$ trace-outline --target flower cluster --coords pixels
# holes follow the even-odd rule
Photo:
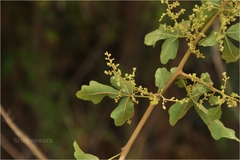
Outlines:
[[[135,78],[134,80],[135,76],[136,68],[134,67],[132,72],[131,74],[125,73],[125,75],[124,75],[125,77],[122,77],[122,73],[120,69],[118,68],[119,66],[119,64],[115,64],[113,61],[116,59],[112,58],[111,59],[111,54],[107,52],[105,52],[106,58],[105,56],[105,60],[109,61],[107,62],[107,66],[111,67],[113,69],[111,70],[106,70],[103,72],[107,75],[111,75],[110,76],[114,75],[120,78],[120,77],[124,79],[125,80],[132,82],[134,85],[135,83]],[[117,82],[118,80],[118,86],[120,86],[120,82],[118,78]]]
[[[193,40],[191,37],[190,39],[192,39],[192,40],[189,40],[191,41],[187,44],[192,53],[194,53],[195,54],[197,58],[205,58],[205,56],[201,53],[199,49],[196,49],[196,47],[193,42],[194,42]]]
[[[203,37],[206,37],[205,34],[202,33],[201,30],[208,21],[209,15],[208,15],[215,7],[215,9],[219,6],[215,6],[214,3],[208,1],[200,6],[199,6],[196,4],[193,9],[193,13],[189,16],[189,21],[190,19],[192,26],[191,24],[190,31],[188,32],[186,32],[186,39],[189,40],[189,41],[188,45],[191,51],[191,52],[195,54],[197,58],[205,58],[205,56],[201,53],[199,49],[196,49],[194,42],[198,34],[199,35]]]
[[[176,13],[172,12],[172,10],[180,5],[178,1],[174,2],[170,4],[169,5],[168,0],[162,0],[161,3],[165,3],[167,6],[166,13],[163,13],[160,18],[159,21],[160,23],[166,15],[175,22],[175,23],[174,27],[173,27],[169,25],[164,24],[164,28],[169,31],[173,33],[176,30],[173,28],[178,27],[179,22],[177,21],[181,15],[185,13],[186,9],[182,8],[181,8],[179,12]]]
[[[171,4],[168,3],[168,0],[162,0],[161,3],[166,3],[167,5],[166,13],[163,13],[159,20],[159,22],[161,22],[163,18],[167,15],[169,15],[167,16],[176,22],[174,23],[177,23],[177,19],[178,19],[180,15],[184,14],[184,13],[186,10],[182,8],[181,10],[180,8],[180,11],[176,13],[172,12],[172,8],[173,9],[179,6],[180,5],[178,1],[174,2]]]
[[[210,77],[205,76],[208,74],[203,74],[200,79],[195,75],[197,74],[182,74],[184,77],[190,79],[193,83],[194,84],[185,85],[185,87],[188,93],[192,92],[196,86],[196,84],[200,84],[202,85],[198,85],[197,89],[199,93],[202,93],[202,95],[201,99],[198,100],[200,104],[203,104],[204,101],[208,101],[210,104],[211,105],[216,105],[220,106],[225,103],[226,103],[228,107],[236,107],[239,102],[240,104],[240,97],[238,94],[234,93],[233,93],[230,95],[228,95],[224,93],[226,88],[227,82],[227,81],[231,78],[226,75],[226,71],[222,73],[223,77],[222,79],[223,81],[223,85],[220,86],[221,90],[219,90],[213,87],[213,84],[210,78]]]
[[[107,75],[111,75],[110,76],[114,74],[112,73],[119,73],[117,74],[121,75],[121,71],[119,68],[118,70],[119,64],[116,64],[112,62],[116,59],[112,58],[111,59],[111,54],[107,52],[105,52],[106,58],[105,56],[105,60],[109,61],[107,62],[107,66],[108,66],[112,68],[112,70],[106,70],[103,72]]]
[[[222,74],[223,78],[222,79],[224,83],[224,84],[220,86],[222,92],[223,94],[226,88],[227,82],[227,80],[231,78],[226,76],[226,72],[223,72]]]
[[[118,68],[119,66],[119,64],[115,64],[114,61],[116,59],[112,58],[111,59],[111,54],[107,52],[105,54],[105,59],[107,62],[107,66],[111,67],[113,69],[109,70],[105,70],[104,73],[113,77],[110,77],[114,80],[119,88],[119,90],[118,94],[115,99],[115,102],[118,103],[121,98],[125,96],[129,96],[131,98],[132,102],[138,104],[138,100],[137,102],[136,98],[145,98],[149,99],[151,105],[157,105],[159,102],[161,98],[162,100],[162,107],[165,111],[166,109],[165,103],[169,101],[172,102],[180,102],[179,100],[174,97],[170,98],[171,99],[166,98],[160,93],[154,94],[150,92],[149,92],[147,88],[141,86],[137,87],[136,88],[135,79],[136,68],[133,68],[133,70],[131,74],[126,73],[125,75],[124,73],[124,77],[122,77],[122,73],[120,69]],[[129,121],[128,121],[129,123],[131,122]]]
[[[148,92],[147,88],[143,88],[142,86],[136,87],[135,80],[135,78],[136,68],[134,67],[131,74],[125,73],[123,78],[122,74],[121,70],[117,67],[119,67],[119,64],[115,64],[114,61],[116,59],[112,58],[111,59],[111,54],[107,52],[105,54],[105,59],[107,62],[107,66],[111,67],[113,69],[109,70],[105,70],[104,73],[111,76],[112,80],[116,82],[116,83],[119,88],[118,96],[115,99],[116,104],[123,96],[129,96],[133,102],[137,104],[138,102],[135,97],[149,98],[150,93]],[[136,95],[139,94],[141,95]]]
[[[179,100],[174,97],[173,97],[169,99],[164,97],[165,96],[160,95],[162,99],[162,107],[165,111],[166,109],[165,103],[168,102],[180,102]],[[183,102],[181,102],[181,103],[182,103]]]
[[[181,36],[177,38],[186,37],[186,40],[189,40],[188,45],[192,53],[196,55],[197,58],[205,58],[205,56],[201,53],[199,49],[196,49],[196,45],[194,42],[197,36],[200,35],[203,37],[207,37],[202,33],[201,33],[200,29],[202,29],[205,24],[206,24],[208,16],[208,12],[207,14],[206,11],[211,11],[212,9],[217,7],[211,2],[207,2],[201,6],[195,5],[193,9],[193,14],[189,15],[189,20],[183,20],[183,18],[180,22],[178,19],[179,19],[180,15],[184,14],[186,10],[182,8],[179,12],[175,13],[171,11],[180,5],[178,1],[169,4],[167,0],[166,1],[162,0],[162,3],[166,3],[167,7],[166,12],[161,15],[159,22],[161,22],[166,15],[175,22],[174,26],[163,24],[164,28],[172,33],[176,31],[181,31]]]
[[[216,40],[219,42],[219,49],[222,53],[223,49],[224,51],[223,40],[226,35],[226,31],[228,27],[226,26],[228,25],[232,22],[236,21],[236,17],[239,17],[240,15],[240,4],[238,0],[232,0],[234,1],[230,1],[226,7],[221,9],[220,16],[219,14],[220,20],[220,27],[219,31],[215,33],[217,36]]]

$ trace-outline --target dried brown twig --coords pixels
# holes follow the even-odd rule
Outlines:
[[[23,139],[30,139],[24,132],[19,129],[9,116],[5,111],[1,105],[0,105],[1,107],[0,112],[2,116],[5,120],[8,125],[18,137],[18,138]],[[34,143],[24,143],[32,152],[37,158],[42,159],[47,159],[46,157]]]

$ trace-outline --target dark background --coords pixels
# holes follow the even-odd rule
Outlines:
[[[109,158],[120,152],[121,147],[125,145],[148,105],[148,100],[141,100],[139,105],[135,106],[135,114],[130,125],[126,124],[120,127],[114,126],[113,121],[110,117],[110,113],[117,105],[107,97],[98,105],[78,99],[75,95],[82,85],[89,84],[89,80],[95,80],[101,83],[109,84],[109,77],[102,72],[108,68],[104,59],[104,52],[109,51],[120,65],[123,72],[132,73],[132,67],[137,67],[136,80],[137,85],[148,87],[154,93],[157,89],[154,84],[154,74],[157,68],[164,66],[158,61],[162,42],[157,42],[155,48],[144,45],[144,36],[151,31],[158,28],[158,21],[165,8],[159,1],[143,2],[66,2],[62,1],[56,2],[41,1],[37,2],[6,2],[1,2],[1,104],[18,126],[33,139],[52,139],[54,143],[36,143],[48,158],[74,158],[73,154],[74,150],[72,144],[75,139],[83,151],[96,155],[100,158]],[[163,110],[159,104],[154,110],[130,151],[128,158],[192,158],[229,158],[239,158],[239,143],[230,139],[213,140],[207,128],[192,108],[186,116],[173,127],[168,123],[169,117],[168,112]],[[188,73],[198,73],[198,77],[202,72],[209,72],[216,88],[221,85],[221,78],[218,73],[221,69],[221,63],[213,64],[214,56],[220,57],[219,53],[213,53],[208,49],[202,49],[207,59],[197,59],[192,55],[183,70]],[[13,143],[16,136],[2,118],[1,123],[1,134],[21,152],[23,158],[34,158],[30,150],[22,143]],[[239,134],[238,122],[239,118],[238,110],[233,110],[223,106],[223,115],[221,119],[226,126],[235,130],[238,138]],[[231,77],[229,89],[238,93],[239,83],[239,67],[238,62],[224,66]],[[166,68],[176,67],[186,51],[186,41],[182,40],[180,44],[177,58],[168,62]],[[186,95],[185,91],[172,85],[165,95],[168,99],[173,96],[181,98]],[[183,2],[183,7],[189,10],[186,15],[190,14],[192,6],[196,3],[195,1]],[[1,158],[11,158],[11,156],[1,147]]]

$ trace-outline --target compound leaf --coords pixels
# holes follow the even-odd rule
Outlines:
[[[169,111],[170,118],[169,116],[169,121],[172,126],[174,126],[177,122],[177,121],[181,119],[193,105],[192,99],[191,101],[188,97],[186,101],[187,102],[179,103],[181,102],[177,102],[170,107],[168,113]]]
[[[162,64],[165,64],[169,61],[167,60],[174,59],[176,57],[178,49],[179,43],[178,39],[175,37],[169,37],[171,38],[167,38],[164,42],[162,46],[161,52],[160,55],[160,60]]]
[[[160,90],[164,88],[165,84],[170,78],[172,74],[168,71],[167,70],[167,69],[163,67],[164,68],[159,68],[156,70],[155,77],[155,84],[158,88],[158,90]]]
[[[236,23],[238,24],[235,24],[229,27],[226,33],[227,33],[227,35],[237,41],[240,41],[240,23]]]
[[[85,85],[82,86],[81,90],[76,93],[76,96],[81,99],[85,100],[89,100],[93,102],[94,104],[98,104],[105,96],[108,96],[113,99],[117,97],[119,91],[110,86],[99,83],[95,81],[90,81],[90,82],[89,86]]]
[[[153,31],[147,34],[144,39],[144,43],[149,46],[153,46],[154,47],[156,42],[159,40],[162,40],[167,38],[173,36],[171,33],[171,32],[165,30],[164,26],[161,24],[160,23],[159,29]]]
[[[195,108],[196,110],[199,115],[204,122],[207,126],[212,136],[215,140],[219,140],[221,138],[227,138],[235,140],[239,142],[240,142],[240,141],[235,135],[235,131],[229,128],[226,128],[221,121],[217,119],[213,120],[208,116],[196,107]]]
[[[240,51],[239,48],[235,47],[230,40],[226,37],[225,36],[224,43],[224,48],[223,52],[222,57],[226,62],[226,63],[235,62],[239,59],[240,55]]]
[[[122,125],[128,120],[133,117],[134,111],[134,104],[131,99],[130,97],[126,97],[122,99],[121,99],[118,106],[113,110],[110,116],[114,119],[114,123],[116,126],[120,126]]]
[[[212,31],[209,36],[206,37],[201,39],[198,43],[200,46],[205,46],[203,47],[209,46],[213,46],[217,44],[218,42],[216,39],[218,35],[215,35],[214,32],[216,31]]]
[[[84,160],[82,159],[87,160],[99,160],[99,158],[93,155],[84,153],[79,147],[77,143],[76,142],[75,140],[73,144],[75,152],[74,153],[74,157],[78,160]]]

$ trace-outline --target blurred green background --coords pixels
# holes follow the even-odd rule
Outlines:
[[[118,153],[127,141],[148,105],[148,101],[140,101],[139,105],[135,107],[135,114],[131,125],[126,124],[121,127],[115,127],[109,113],[117,106],[112,100],[105,98],[102,103],[95,105],[91,102],[82,101],[75,96],[76,92],[85,84],[89,84],[89,80],[95,80],[101,83],[109,84],[109,77],[102,72],[107,68],[104,58],[104,53],[108,51],[112,53],[123,72],[132,73],[132,67],[137,67],[136,83],[149,88],[154,93],[157,89],[154,84],[154,74],[157,68],[162,66],[158,60],[162,42],[157,42],[155,48],[144,46],[144,36],[151,31],[158,28],[158,20],[165,8],[159,1],[125,2],[104,2],[86,1],[72,2],[56,1],[49,2],[45,1],[31,2],[11,2],[3,1],[1,5],[1,74],[1,103],[14,121],[21,129],[33,139],[52,139],[54,143],[36,143],[48,158],[67,159],[74,158],[72,144],[75,139],[83,151],[96,155],[101,159],[109,158]],[[191,159],[198,158],[239,158],[239,143],[232,140],[224,139],[216,141],[212,138],[207,128],[192,108],[176,126],[170,127],[168,112],[163,110],[160,105],[157,106],[141,132],[129,153],[128,158],[187,158]],[[209,72],[216,87],[220,87],[221,79],[217,74],[221,67],[213,63],[214,57],[209,49],[203,49],[207,59],[197,59],[192,55],[186,65],[185,72],[195,73]],[[34,158],[30,150],[22,143],[12,143],[16,136],[2,118],[1,125],[1,134],[22,154],[23,158]],[[235,130],[239,138],[239,112],[228,108],[224,106],[222,120],[226,126]],[[239,83],[239,63],[234,63],[225,67],[231,77],[230,81],[232,90],[238,93]],[[180,41],[179,54],[175,60],[170,60],[166,67],[176,67],[180,60],[187,49],[185,41]],[[185,91],[172,86],[164,96],[181,98],[186,95]],[[12,156],[1,147],[1,158],[12,158]],[[190,9],[197,2],[183,2],[182,7]]]

